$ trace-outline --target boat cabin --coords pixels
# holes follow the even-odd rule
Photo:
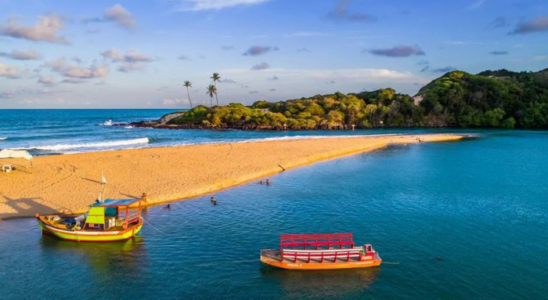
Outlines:
[[[107,199],[102,202],[98,202],[91,205],[87,213],[75,219],[76,221],[76,225],[80,225],[83,230],[90,230],[107,231],[113,229],[126,229],[132,225],[140,222],[141,218],[141,202],[144,198],[140,199]]]
[[[291,261],[295,263],[299,260],[309,263],[313,261],[321,263],[328,262],[336,263],[339,261],[343,262],[371,260],[375,258],[375,252],[370,244],[367,244],[362,247],[355,247],[352,233],[339,233],[335,234],[308,234],[286,235],[281,235],[280,240],[280,253],[282,261],[287,260]]]

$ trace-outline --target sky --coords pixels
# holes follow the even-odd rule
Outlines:
[[[413,95],[425,84],[449,71],[457,69],[471,73],[504,68],[515,71],[537,71],[548,67],[548,1],[544,0],[385,0],[134,0],[130,1],[18,0],[0,0],[0,108],[189,108],[189,103],[184,81],[193,83],[188,92],[194,104],[209,105],[210,99],[206,92],[214,72],[220,73],[221,81],[217,83],[219,104],[238,102],[248,105],[258,100],[280,101],[336,92],[348,93],[390,87],[399,92]]]

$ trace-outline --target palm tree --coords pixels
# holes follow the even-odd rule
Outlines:
[[[219,82],[221,78],[219,74],[220,73],[213,73],[213,76],[210,78],[214,81],[213,82],[216,89],[216,83],[218,80]],[[219,105],[216,91],[215,93],[216,101],[217,102],[217,106]]]
[[[187,94],[190,104],[192,110],[193,107],[192,103],[189,93],[189,88],[193,86],[192,85],[190,81],[186,81],[185,80],[184,85],[185,86],[187,90]]]
[[[217,93],[217,88],[213,85],[209,85],[208,90],[206,93],[207,94],[210,96],[211,100],[211,107],[213,106],[213,102],[212,101],[214,94],[216,97]]]

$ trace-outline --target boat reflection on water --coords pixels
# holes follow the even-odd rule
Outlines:
[[[380,272],[380,268],[351,269],[343,270],[303,271],[291,270],[291,271],[279,269],[268,266],[262,266],[261,271],[264,278],[269,279],[277,280],[282,288],[287,292],[287,296],[293,298],[309,297],[310,298],[337,297],[355,295],[370,289],[376,280]]]
[[[92,271],[97,275],[104,275],[116,273],[120,273],[120,270],[133,270],[133,272],[147,267],[147,254],[143,236],[136,236],[126,241],[105,243],[89,243],[65,241],[51,236],[45,235],[41,237],[41,241],[43,251],[52,252],[56,255],[65,257],[68,259],[83,265],[87,263]]]

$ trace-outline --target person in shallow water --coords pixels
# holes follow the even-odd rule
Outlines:
[[[213,205],[216,205],[217,203],[216,199],[213,197],[211,197],[210,201],[211,201]]]
[[[266,185],[270,185],[270,180],[268,179],[266,179]]]

